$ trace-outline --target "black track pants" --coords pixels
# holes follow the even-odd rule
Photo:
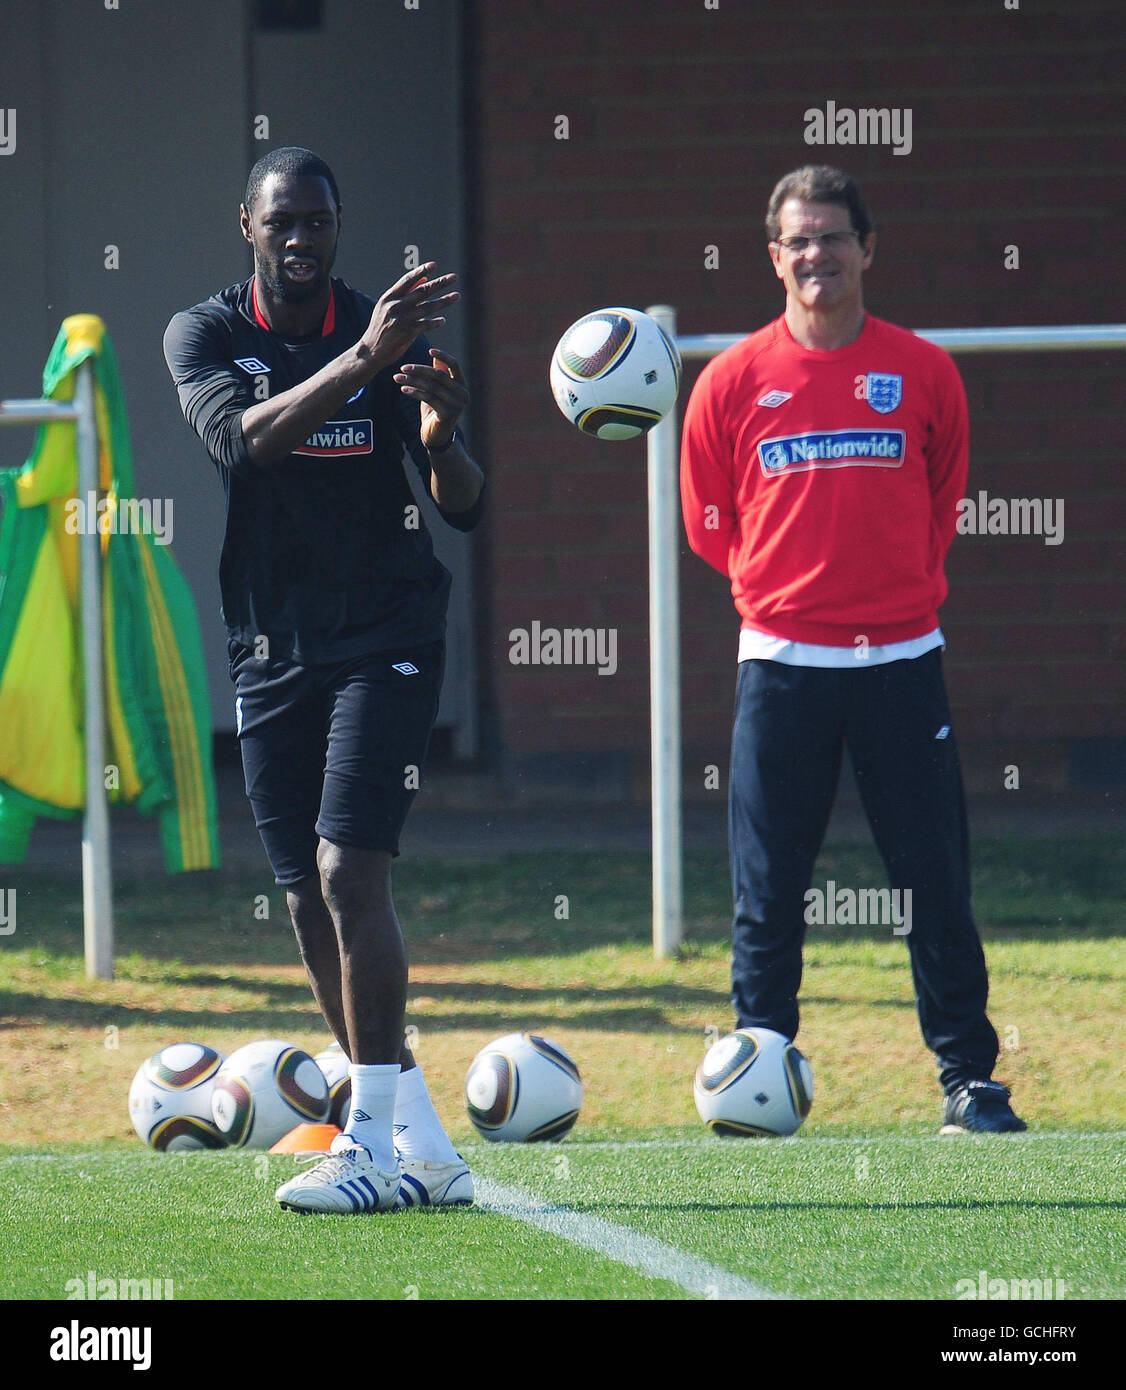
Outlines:
[[[734,899],[732,989],[738,1027],[763,1026],[796,1036],[807,903],[806,897],[838,785],[843,747],[849,748],[863,805],[893,890],[910,890],[910,930],[906,934],[922,1035],[936,1056],[946,1092],[968,1079],[989,1079],[997,1058],[998,1038],[985,1013],[989,979],[971,910],[966,816],[961,777],[938,649],[921,657],[854,669],[819,669],[751,659],[739,665],[730,782],[729,830]]]

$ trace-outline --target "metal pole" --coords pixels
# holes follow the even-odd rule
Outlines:
[[[113,978],[113,927],[108,808],[105,787],[105,734],[102,638],[101,563],[98,513],[87,505],[98,498],[99,455],[96,424],[94,362],[88,359],[77,370],[75,400],[77,408],[78,496],[83,501],[86,524],[79,536],[80,558],[80,598],[84,684],[85,764],[85,806],[82,848],[85,959],[87,978]]]
[[[1126,348],[1126,324],[1044,326],[915,330],[916,335],[934,343],[952,353],[978,353],[1018,351],[1083,351]],[[704,334],[685,336],[676,341],[684,360],[708,359],[743,339],[746,334]]]
[[[678,569],[679,545],[678,424],[675,407],[648,435],[649,589],[653,891],[653,941],[656,958],[674,956],[682,939],[683,890],[682,885],[681,742]],[[660,304],[645,311],[676,341],[676,310]]]
[[[99,536],[96,511],[80,536],[80,599],[84,677],[85,777],[86,800],[82,850],[86,976],[93,978],[113,978],[113,932],[108,810],[105,793],[104,698],[102,668]],[[88,361],[77,370],[74,403],[37,399],[11,399],[0,402],[0,425],[53,423],[75,420],[78,463],[77,495],[86,505],[98,486],[98,456],[93,363]]]
[[[35,424],[77,420],[78,412],[75,405],[40,399],[10,399],[0,402],[0,424]]]
[[[915,329],[917,335],[953,353],[984,353],[1002,351],[1086,351],[1126,347],[1126,324],[1012,327],[963,329]]]

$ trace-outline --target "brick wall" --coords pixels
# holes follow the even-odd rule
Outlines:
[[[466,8],[472,252],[465,291],[476,338],[478,444],[492,471],[480,624],[486,690],[497,746],[517,769],[595,753],[585,766],[618,768],[624,786],[642,792],[649,759],[645,446],[586,440],[563,423],[546,388],[547,361],[561,330],[582,313],[605,304],[675,304],[681,333],[751,331],[781,311],[782,297],[763,248],[762,211],[776,177],[802,162],[838,162],[861,181],[882,237],[865,289],[871,311],[911,327],[1123,321],[1126,10],[1117,0],[1034,3],[820,3],[800,0],[779,7],[697,0],[480,0]],[[1123,552],[1126,353],[960,357],[973,423],[970,494],[1065,498],[1065,542],[1047,547],[1039,537],[958,537],[949,562],[948,677],[971,784],[999,787],[1003,767],[1017,762],[1024,782],[1063,783],[1074,740],[1126,740]],[[702,787],[703,763],[726,764],[737,622],[725,582],[681,546],[685,792]],[[537,619],[544,625],[617,628],[618,673],[600,678],[593,669],[511,665],[507,633]],[[804,111],[839,105],[911,108],[913,149],[805,145]],[[1019,247],[1020,269],[1004,269],[1004,247]],[[706,246],[718,247],[719,269],[704,269]],[[555,138],[558,115],[569,118],[569,139]]]

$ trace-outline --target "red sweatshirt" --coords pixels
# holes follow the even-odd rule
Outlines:
[[[708,362],[693,391],[684,417],[680,489],[688,540],[693,550],[729,578],[742,625],[792,641],[850,647],[861,633],[874,645],[910,640],[934,630],[947,587],[942,565],[955,532],[958,500],[964,495],[968,465],[968,415],[962,382],[949,354],[912,333],[867,314],[860,337],[844,348],[819,352],[796,344],[782,316]]]

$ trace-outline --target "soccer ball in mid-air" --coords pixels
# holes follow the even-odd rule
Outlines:
[[[212,1096],[212,1114],[217,1127],[231,1146],[266,1150],[299,1124],[324,1122],[329,1110],[329,1086],[316,1062],[308,1053],[282,1040],[265,1040],[247,1044],[232,1054],[218,1071]]]
[[[339,1043],[335,1041],[315,1056],[314,1060],[323,1074],[328,1085],[329,1101],[328,1121],[343,1129],[349,1113],[351,1100],[351,1083],[349,1071],[349,1058]]]
[[[697,1110],[707,1126],[717,1134],[728,1136],[774,1136],[794,1134],[809,1113],[813,1097],[813,1076],[809,1063],[790,1039],[775,1031],[757,1027],[738,1030],[712,1044],[695,1074],[694,1095]]]
[[[645,433],[667,415],[675,403],[681,381],[681,360],[675,344],[651,316],[633,308],[609,307],[583,316],[566,330],[553,353],[549,375],[553,397],[564,416],[582,432],[607,440],[630,439]]]
[[[140,1137],[156,1150],[173,1152],[226,1147],[227,1140],[212,1120],[211,1101],[216,1076],[223,1063],[223,1056],[206,1044],[183,1042],[166,1046],[143,1063],[134,1076],[128,1098],[130,1117]]]
[[[573,1128],[583,1100],[583,1089],[576,1063],[561,1047],[537,1035],[518,1032],[500,1037],[479,1052],[469,1067],[465,1088],[466,1105],[471,1121],[484,1138],[491,1141],[528,1142],[560,1140]]]

